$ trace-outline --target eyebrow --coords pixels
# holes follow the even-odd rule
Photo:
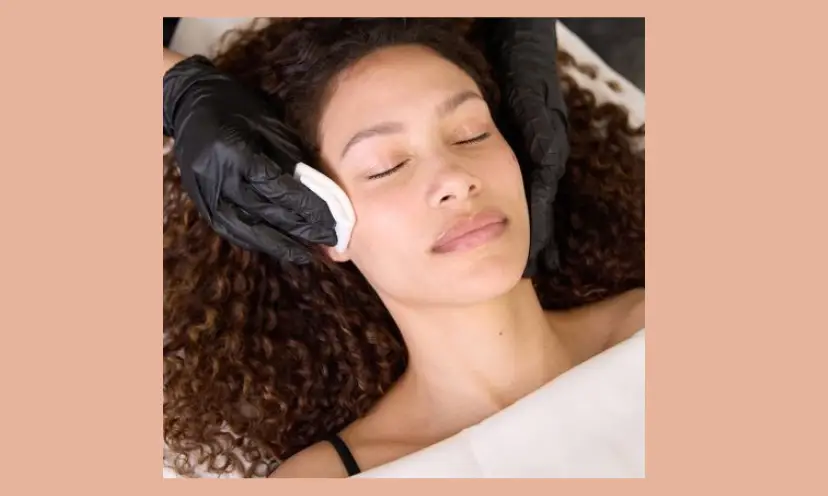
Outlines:
[[[348,142],[345,146],[341,154],[340,160],[344,157],[349,150],[358,143],[372,137],[397,133],[402,132],[404,128],[403,124],[399,122],[383,122],[362,130],[356,133]],[[443,102],[438,106],[436,111],[438,116],[442,118],[454,111],[464,103],[471,100],[477,100],[484,101],[482,97],[477,93],[471,90],[466,90],[452,96]]]

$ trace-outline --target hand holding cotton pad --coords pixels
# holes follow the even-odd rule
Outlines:
[[[355,215],[353,207],[345,192],[332,180],[322,173],[303,163],[298,163],[293,176],[324,201],[327,205],[334,218],[337,241],[335,248],[339,253],[343,253],[348,246],[355,222]]]
[[[300,140],[283,121],[270,102],[215,67],[208,58],[197,55],[178,62],[163,75],[163,135],[173,138],[173,150],[181,175],[182,185],[202,216],[216,233],[234,245],[265,253],[277,259],[293,263],[308,263],[313,257],[307,245],[333,244],[342,238],[346,247],[353,218],[343,194],[340,199],[332,186],[311,172],[307,181],[330,199],[328,205],[295,177],[294,165],[302,161]],[[336,222],[329,207],[341,214]]]

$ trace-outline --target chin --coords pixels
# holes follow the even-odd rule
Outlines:
[[[455,264],[443,271],[438,280],[442,282],[440,292],[452,294],[447,299],[453,300],[459,303],[472,303],[498,297],[511,291],[520,283],[525,269],[528,252],[528,245],[526,250],[510,250],[509,252],[473,254],[463,261],[456,260]]]
[[[507,260],[497,257],[489,257],[479,260],[475,264],[463,267],[456,265],[447,269],[423,270],[417,275],[421,276],[425,273],[434,274],[430,277],[407,277],[402,279],[409,281],[401,286],[397,284],[385,285],[371,283],[383,299],[390,298],[398,302],[414,305],[438,306],[453,305],[471,305],[500,297],[512,291],[520,284],[527,259],[512,256]],[[417,282],[411,283],[415,278]]]

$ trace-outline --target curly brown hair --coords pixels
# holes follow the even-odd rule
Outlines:
[[[177,473],[189,476],[199,465],[214,473],[239,471],[246,476],[264,476],[282,460],[337,431],[367,412],[406,369],[406,349],[396,325],[375,292],[353,265],[332,263],[320,250],[308,266],[293,266],[227,243],[202,219],[182,188],[173,158],[164,156],[164,436]],[[634,142],[644,135],[644,128],[631,128],[626,110],[612,103],[597,104],[595,96],[563,72],[559,73],[569,114],[571,153],[556,199],[555,236],[561,262],[554,272],[541,265],[533,281],[544,309],[570,309],[644,285],[644,153]],[[497,87],[490,76],[481,41],[471,20],[380,20],[284,19],[233,32],[236,39],[214,60],[218,67],[247,85],[282,103],[285,120],[298,131],[309,154],[317,153],[316,125],[334,76],[370,51],[392,44],[417,43],[428,46],[470,73],[494,109],[497,104]],[[561,66],[572,63],[572,57],[560,52]]]

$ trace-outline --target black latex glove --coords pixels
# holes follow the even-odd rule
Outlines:
[[[271,103],[219,71],[203,56],[193,56],[172,67],[163,77],[163,112],[164,134],[174,139],[174,153],[180,168],[183,187],[195,203],[201,214],[218,234],[234,244],[294,263],[305,263],[310,260],[309,244],[336,245],[335,221],[326,203],[293,177],[295,166],[302,159],[297,138],[276,115]]]
[[[559,267],[558,249],[554,236],[554,214],[553,204],[569,153],[567,112],[557,73],[557,51],[556,20],[552,18],[526,18],[522,19],[479,19],[477,29],[481,29],[487,42],[487,58],[492,65],[493,74],[501,90],[501,108],[496,111],[504,133],[512,146],[521,165],[526,183],[530,209],[531,229],[530,255],[524,277],[533,277],[540,262],[553,271]]]

